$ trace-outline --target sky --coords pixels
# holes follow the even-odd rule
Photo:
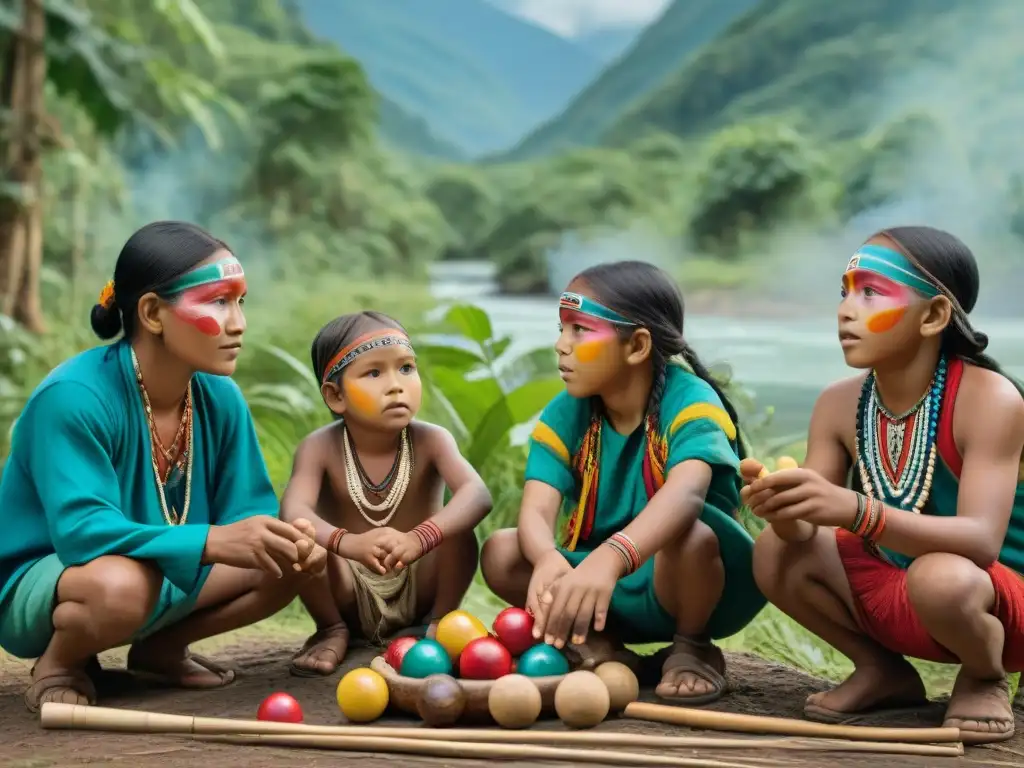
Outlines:
[[[635,28],[645,25],[661,13],[672,0],[500,0],[499,4],[509,11],[534,22],[566,37],[572,37],[602,29],[617,27]]]

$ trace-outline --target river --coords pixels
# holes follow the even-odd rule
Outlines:
[[[764,426],[764,436],[779,439],[805,432],[813,401],[826,384],[853,372],[845,364],[837,339],[834,312],[788,321],[777,317],[759,318],[688,314],[686,318],[686,337],[705,363],[727,362],[738,381],[751,391],[758,411],[770,406],[775,410],[772,419]],[[557,334],[557,304],[553,297],[522,297],[498,295],[492,276],[493,268],[487,263],[438,264],[432,271],[432,293],[442,301],[463,301],[479,305],[489,313],[496,334],[511,337],[510,354],[553,343]],[[1024,378],[1024,321],[1004,318],[987,318],[982,314],[971,317],[975,325],[990,337],[989,351],[1011,374]]]

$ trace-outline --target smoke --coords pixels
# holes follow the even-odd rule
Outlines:
[[[627,259],[643,260],[668,269],[678,258],[678,247],[656,232],[654,228],[643,222],[638,222],[628,229],[613,231],[601,231],[584,235],[577,233],[566,233],[561,239],[559,246],[548,253],[548,273],[549,291],[559,294],[577,273],[592,266]]]

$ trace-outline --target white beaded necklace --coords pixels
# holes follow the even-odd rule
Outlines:
[[[379,504],[374,504],[366,498],[347,428],[343,423],[342,428],[347,484],[350,497],[364,519],[373,526],[380,527],[387,525],[396,513],[410,484],[412,473],[411,451],[406,427],[401,431],[398,468],[393,482],[386,498]],[[388,511],[383,519],[373,519],[366,510],[375,512]]]

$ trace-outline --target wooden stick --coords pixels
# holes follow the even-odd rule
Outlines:
[[[609,750],[560,748],[546,746],[423,740],[386,737],[307,735],[289,734],[250,734],[243,736],[197,736],[199,740],[256,745],[315,748],[364,753],[403,754],[422,756],[473,759],[514,759],[518,761],[563,761],[577,763],[603,763],[615,765],[672,766],[683,768],[750,768],[760,764],[748,762],[730,762],[697,758],[675,757]]]
[[[961,738],[959,728],[899,728],[828,724],[796,719],[740,714],[641,702],[634,702],[627,705],[623,713],[625,717],[648,721],[685,726],[695,728],[746,733],[754,733],[884,742],[932,743],[948,743],[959,742]]]
[[[47,702],[42,705],[41,721],[43,728],[161,733],[224,735],[241,734],[352,735],[372,737],[520,744],[548,744],[613,748],[718,749],[771,749],[804,751],[909,754],[928,756],[962,756],[963,744],[937,745],[861,741],[738,738],[728,738],[693,736],[669,736],[604,732],[554,731],[538,730],[516,731],[492,729],[447,729],[300,724],[165,714],[52,702]]]

